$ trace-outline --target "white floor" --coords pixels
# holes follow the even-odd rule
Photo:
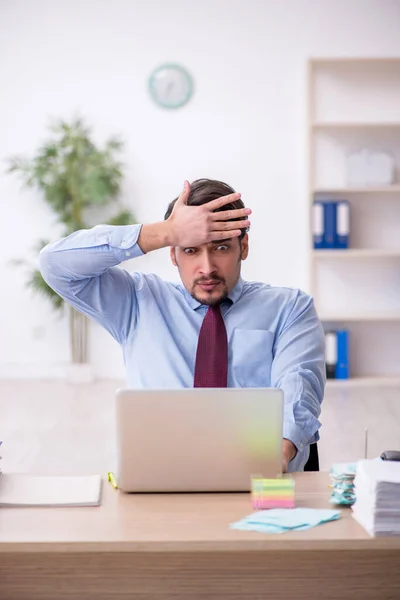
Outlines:
[[[1,449],[3,471],[72,474],[103,473],[114,468],[114,419],[113,412],[114,392],[123,382],[104,380],[92,384],[76,386],[60,381],[0,381],[0,440],[4,441]],[[378,456],[385,449],[400,449],[400,389],[395,387],[382,389],[360,388],[346,390],[328,389],[323,404],[321,436],[319,448],[322,469],[328,469],[333,462],[356,460],[364,456],[365,427],[368,427],[368,457]]]

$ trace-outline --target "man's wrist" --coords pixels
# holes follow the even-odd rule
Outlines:
[[[296,455],[298,450],[294,443],[290,440],[286,438],[283,438],[283,455],[285,459],[289,462],[294,459]]]
[[[163,221],[158,223],[143,225],[140,232],[138,243],[144,254],[145,253],[172,245],[171,243],[172,239],[169,225],[167,221]]]
[[[171,217],[169,217],[169,218],[161,223],[166,246],[176,246],[175,240],[173,234],[173,228],[171,222]]]

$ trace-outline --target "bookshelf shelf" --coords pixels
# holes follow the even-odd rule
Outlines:
[[[383,57],[375,56],[370,57],[366,56],[356,57],[352,56],[334,57],[328,56],[326,57],[316,57],[312,59],[312,63],[317,66],[330,66],[332,65],[337,66],[349,64],[354,64],[358,69],[362,69],[365,65],[368,69],[372,63],[380,66],[381,68],[392,63],[397,65],[399,61],[399,57],[393,56],[381,56]]]
[[[381,195],[385,194],[390,195],[400,195],[400,185],[390,185],[392,186],[374,187],[350,187],[336,188],[332,187],[322,188],[316,188],[312,191],[315,195],[328,194],[352,195],[356,194],[369,195]]]
[[[382,388],[380,387],[400,386],[400,375],[394,375],[392,376],[376,376],[356,377],[342,380],[336,379],[331,379],[327,380],[326,385],[327,389],[356,388],[371,387]]]
[[[380,258],[400,258],[400,248],[389,249],[391,248],[373,249],[321,249],[312,251],[312,256],[317,259],[330,258],[338,259],[342,260]]]
[[[342,313],[344,314],[336,313],[320,313],[319,317],[322,322],[338,323],[365,322],[377,323],[382,322],[400,322],[400,311],[398,312],[387,312],[365,313]]]
[[[373,129],[400,129],[400,122],[387,122],[381,121],[383,122],[315,122],[311,124],[311,129],[314,130],[350,130],[354,129],[359,130],[366,129],[368,130]]]
[[[342,329],[348,330],[350,379],[326,381],[329,388],[400,386],[400,192],[400,58],[346,58],[318,58],[310,60],[308,73],[309,211],[310,248],[309,255],[309,289],[326,332]],[[312,249],[312,209],[314,201],[323,201],[324,218],[330,219],[329,204],[346,200],[350,211],[350,243],[347,249]],[[365,149],[370,154],[383,153],[393,158],[395,176],[392,184],[372,184],[385,178],[371,179],[371,185],[361,183],[363,177],[353,178],[355,185],[351,185],[348,175],[348,157]]]

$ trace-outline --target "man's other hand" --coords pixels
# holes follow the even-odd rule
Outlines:
[[[284,438],[283,441],[283,472],[286,473],[288,469],[288,465],[291,460],[295,457],[297,453],[297,449],[295,445],[289,440]]]

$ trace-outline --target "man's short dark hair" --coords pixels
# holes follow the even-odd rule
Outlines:
[[[197,206],[205,204],[220,197],[235,193],[235,191],[232,187],[225,183],[217,180],[205,179],[199,179],[191,183],[191,189],[187,204],[191,206]],[[239,199],[229,203],[218,209],[215,212],[245,208],[243,200]],[[164,221],[168,219],[178,198],[175,198],[169,205],[164,217]],[[239,240],[241,240],[247,232],[247,228],[242,228]],[[232,220],[235,221],[244,220],[248,217],[240,217]]]

